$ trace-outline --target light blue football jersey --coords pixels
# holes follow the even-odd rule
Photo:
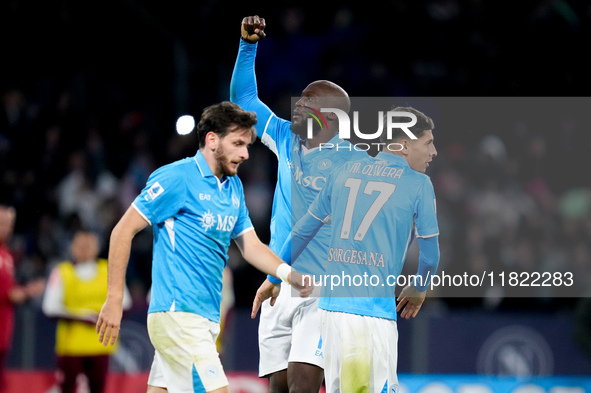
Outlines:
[[[231,81],[231,101],[236,103],[246,110],[256,112],[258,121],[256,127],[260,140],[278,157],[277,182],[274,196],[271,223],[271,240],[269,246],[275,253],[279,253],[284,242],[290,235],[291,227],[307,212],[308,208],[325,183],[329,173],[342,164],[367,157],[367,153],[353,149],[349,142],[341,139],[336,135],[322,148],[306,149],[303,138],[291,132],[291,122],[275,115],[258,97],[254,64],[258,44],[249,44],[240,39],[239,51]],[[320,273],[324,271],[324,262],[331,228],[322,228],[299,257],[292,265],[299,271],[306,273]]]
[[[146,186],[133,202],[133,206],[153,227],[153,255],[151,300],[148,312],[176,311],[195,313],[219,324],[223,270],[228,260],[228,250],[231,240],[253,229],[244,200],[243,186],[238,176],[226,177],[221,181],[214,175],[202,154],[198,152],[196,156],[180,160],[157,169],[149,178]]]
[[[310,207],[310,213],[319,219],[331,223],[331,237],[326,258],[326,274],[329,279],[323,286],[319,305],[322,309],[396,320],[395,286],[397,277],[401,273],[408,248],[411,242],[413,227],[415,236],[425,238],[437,236],[439,232],[436,215],[436,203],[432,183],[427,175],[412,170],[404,158],[392,154],[380,152],[377,156],[344,165],[330,174],[326,185]],[[340,285],[331,287],[336,281],[339,276]]]
[[[292,228],[307,212],[309,207],[326,183],[328,177],[333,170],[337,170],[342,164],[368,157],[365,152],[355,150],[351,144],[335,135],[326,145],[320,148],[307,149],[297,136],[292,140],[292,189],[291,197],[292,207]],[[328,226],[323,226],[311,240],[307,246],[292,264],[296,270],[303,273],[318,274],[323,274],[325,269],[325,260],[332,229]]]

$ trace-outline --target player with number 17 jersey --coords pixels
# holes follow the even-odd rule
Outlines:
[[[412,169],[404,158],[396,155],[381,152],[375,157],[369,157],[360,161],[348,163],[331,174],[325,186],[310,208],[310,214],[325,222],[331,221],[332,233],[326,259],[326,276],[340,276],[342,285],[334,287],[324,286],[319,305],[320,309],[396,320],[396,304],[394,300],[396,279],[400,275],[413,235],[419,238],[427,238],[437,236],[439,232],[436,215],[436,205],[433,187],[428,176]]]

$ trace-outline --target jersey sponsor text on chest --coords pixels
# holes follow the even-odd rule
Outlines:
[[[321,190],[326,182],[326,178],[322,176],[303,176],[303,172],[299,168],[295,168],[293,175],[296,183],[305,187],[311,187],[316,190]]]
[[[220,231],[231,232],[234,228],[236,222],[238,218],[237,216],[231,216],[227,215],[223,216],[220,214],[215,215],[208,211],[199,218],[199,219],[204,230],[207,231],[215,226],[216,230]]]

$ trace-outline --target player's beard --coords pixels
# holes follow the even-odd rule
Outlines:
[[[309,117],[302,117],[300,122],[296,122],[292,121],[291,126],[291,131],[296,134],[300,136],[304,139],[307,139],[308,135],[308,125],[307,125]],[[317,136],[321,129],[317,122],[313,121],[312,124],[312,129],[313,137]]]
[[[214,151],[214,156],[219,167],[221,168],[223,176],[232,176],[236,175],[239,165],[234,168],[234,166],[228,157],[225,153],[225,151],[221,145]]]

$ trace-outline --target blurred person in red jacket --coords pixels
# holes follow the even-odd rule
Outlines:
[[[18,285],[15,280],[14,270],[14,258],[8,244],[13,232],[16,216],[16,212],[14,208],[0,205],[0,392],[3,392],[5,388],[4,377],[4,370],[12,338],[14,319],[14,306],[23,302],[29,298],[39,295],[43,292],[45,284],[43,280],[36,280],[24,286]]]

